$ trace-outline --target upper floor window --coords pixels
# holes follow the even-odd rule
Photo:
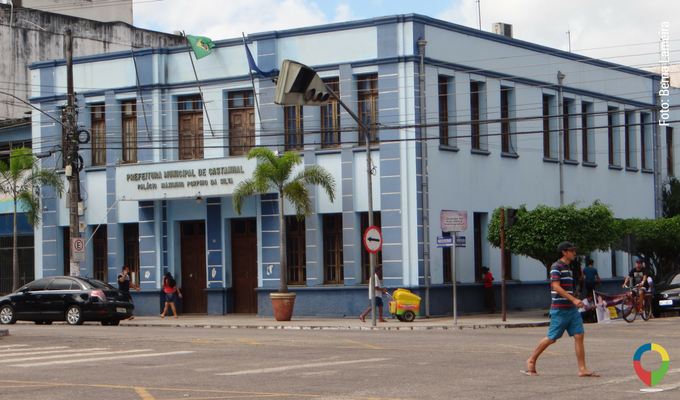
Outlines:
[[[137,163],[137,123],[136,100],[122,101],[122,133],[123,161],[126,163]]]
[[[652,126],[651,115],[648,113],[641,113],[641,139],[640,143],[641,147],[640,151],[641,159],[641,168],[645,170],[653,170],[652,137]]]
[[[371,136],[370,142],[373,143],[378,141],[378,132],[373,125],[378,123],[378,112],[377,108],[378,104],[378,74],[362,75],[358,79],[358,87],[359,117],[363,124],[369,128]],[[359,144],[365,144],[365,133],[360,131],[359,134]]]
[[[666,127],[666,158],[667,169],[666,173],[670,176],[674,176],[674,159],[673,142],[674,144],[673,135],[673,127]]]
[[[178,99],[179,135],[179,160],[203,159],[204,155],[203,124],[203,103],[199,95],[181,97]]]
[[[438,93],[439,115],[439,126],[440,144],[444,146],[457,146],[455,135],[455,126],[451,123],[455,122],[453,120],[454,99],[449,90],[452,83],[452,78],[445,76],[438,76]]]
[[[329,104],[321,107],[321,121],[322,147],[326,148],[333,147],[338,147],[341,145],[340,104],[335,98],[330,98]],[[328,79],[323,82],[334,92],[339,95],[339,79],[336,78]]]
[[[515,115],[514,104],[514,89],[502,87],[500,92],[501,96],[501,148],[502,153],[517,154],[516,148],[515,137],[512,133],[514,132],[514,119]]]
[[[285,106],[284,109],[285,143],[285,147],[286,151],[291,150],[302,150],[304,146],[303,119],[302,113],[303,107],[298,105],[293,106]]]
[[[593,119],[593,107],[592,103],[581,102],[581,124],[583,156],[583,163],[594,163],[595,159]]]
[[[572,109],[574,105],[574,101],[569,99],[564,99],[563,102],[562,112],[563,130],[563,144],[564,150],[563,155],[564,159],[572,161],[576,160],[576,143],[573,129],[575,124],[573,122]]]
[[[626,112],[624,115],[624,130],[625,152],[625,160],[627,168],[637,168],[636,157],[636,143],[635,120],[635,116],[633,112]]]
[[[229,154],[232,156],[246,155],[255,145],[255,116],[253,91],[238,91],[229,93],[228,111],[229,119]]]
[[[608,118],[608,123],[607,127],[608,135],[608,144],[609,166],[620,166],[619,139],[619,115],[616,107],[609,107],[607,116]]]
[[[556,143],[555,136],[555,132],[553,128],[553,121],[555,96],[546,94],[542,95],[543,136],[544,158],[549,159],[557,159],[557,153],[554,144]]]
[[[102,103],[101,105],[92,105],[91,108],[92,144],[92,165],[106,165],[106,130],[105,107]]]
[[[471,116],[470,114],[471,122],[471,137],[472,149],[481,149],[480,140],[480,102],[480,82],[470,82],[470,104]]]

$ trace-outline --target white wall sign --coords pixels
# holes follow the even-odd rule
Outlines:
[[[464,232],[467,228],[467,211],[462,211],[442,210],[440,216],[440,220],[441,230],[445,232]]]
[[[246,156],[162,163],[138,164],[126,164],[116,167],[116,194],[127,200],[137,201],[204,197],[217,197],[233,194],[236,185],[242,181],[251,178],[257,164],[257,159],[248,160]]]

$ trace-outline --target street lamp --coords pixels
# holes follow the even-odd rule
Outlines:
[[[368,201],[368,225],[373,227],[372,164],[370,146],[370,130],[360,119],[340,98],[334,91],[327,86],[314,70],[300,63],[290,60],[284,60],[281,67],[275,94],[274,103],[281,105],[322,106],[327,104],[331,98],[335,99],[359,125],[361,131],[365,134],[367,169]],[[372,326],[376,326],[376,312],[375,295],[371,297],[372,310]],[[370,271],[370,283],[375,277],[375,266],[374,259],[371,255],[369,259]]]

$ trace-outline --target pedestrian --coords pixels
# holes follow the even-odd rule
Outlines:
[[[594,260],[589,260],[585,268],[583,269],[581,277],[583,281],[584,280],[586,288],[586,296],[593,293],[595,286],[596,281],[601,287],[602,283],[597,270],[594,266]]]
[[[135,286],[131,279],[130,274],[130,270],[129,266],[123,266],[121,273],[117,276],[119,288],[120,291],[127,293],[129,297],[131,302],[133,302],[132,297],[129,293],[130,291],[130,287],[134,288],[138,293],[141,291],[139,287]],[[128,320],[133,320],[135,315],[131,315]]]
[[[382,316],[383,311],[383,307],[382,294],[388,291],[386,289],[381,287],[379,275],[381,271],[381,266],[375,266],[375,273],[374,277],[370,280],[369,285],[369,301],[375,296],[375,304],[379,311],[379,322],[387,322]],[[365,322],[365,318],[368,313],[372,311],[372,304],[364,313],[360,315],[359,319],[363,322]]]
[[[482,267],[483,280],[484,288],[484,307],[489,309],[488,313],[491,314],[495,313],[495,307],[496,305],[495,300],[495,296],[493,287],[492,282],[494,279],[492,275],[487,267]]]
[[[175,280],[170,273],[171,272],[166,272],[163,279],[163,284],[165,296],[165,305],[163,311],[159,316],[163,319],[169,307],[171,308],[174,315],[173,318],[178,318],[174,301],[174,295],[176,291],[178,295],[182,299],[182,295],[176,284]]]
[[[523,373],[529,376],[538,376],[536,369],[537,359],[545,349],[562,337],[565,330],[575,339],[575,351],[578,363],[578,377],[600,377],[600,375],[587,369],[585,359],[583,323],[577,307],[583,307],[584,303],[573,295],[573,279],[569,264],[575,259],[577,247],[569,242],[561,242],[557,248],[559,259],[552,265],[550,274],[552,285],[552,298],[550,314],[550,326],[546,337],[540,341],[530,358],[526,360],[527,368]]]
[[[629,281],[631,282],[631,287],[630,289],[633,294],[637,296],[638,304],[639,308],[641,308],[644,295],[647,289],[648,282],[647,278],[649,275],[643,265],[643,259],[637,258],[635,262],[635,268],[631,269],[628,276],[626,277],[622,286],[625,289]]]
[[[583,323],[588,323],[597,322],[597,318],[596,311],[597,305],[595,304],[593,292],[588,291],[586,295],[586,299],[583,300],[583,307],[579,308],[579,311],[581,315]]]

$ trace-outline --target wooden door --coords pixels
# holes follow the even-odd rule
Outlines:
[[[230,156],[246,155],[254,145],[255,131],[254,133],[255,119],[255,114],[253,108],[246,108],[248,109],[230,110],[230,121],[229,132]]]
[[[258,281],[257,270],[257,231],[255,218],[231,219],[232,241],[232,261],[233,293],[234,313],[257,313],[258,309],[257,302],[257,294],[256,290]]]
[[[201,220],[197,221],[184,221],[180,223],[181,239],[181,284],[180,289],[183,295],[182,302],[182,309],[183,313],[207,313],[207,295],[204,289],[207,287],[206,272],[207,267],[206,256],[205,221]]]

